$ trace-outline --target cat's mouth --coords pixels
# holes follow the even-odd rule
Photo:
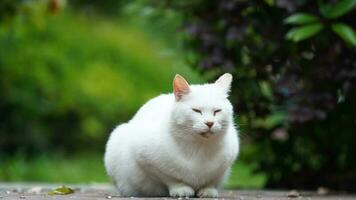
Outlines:
[[[207,132],[202,132],[198,134],[204,138],[209,138],[213,133],[210,131],[205,131]]]

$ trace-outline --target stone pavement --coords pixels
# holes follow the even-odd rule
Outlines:
[[[62,184],[27,183],[0,183],[0,200],[49,200],[105,200],[112,199],[123,200],[127,199],[132,200],[149,199],[147,198],[125,197],[120,197],[118,193],[114,189],[114,188],[107,184],[94,184],[84,185]],[[323,200],[327,200],[331,199],[340,200],[356,200],[356,194],[338,194],[334,193],[321,195],[315,192],[305,191],[295,193],[294,195],[287,191],[278,191],[256,190],[223,190],[217,199],[227,199],[250,200]],[[60,185],[65,185],[75,190],[74,193],[65,195],[48,195],[48,192],[55,188],[62,186]],[[151,200],[159,199],[160,200],[167,200],[172,198],[148,198]],[[184,200],[189,198],[177,198]]]

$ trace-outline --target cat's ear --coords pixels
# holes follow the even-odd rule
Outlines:
[[[227,94],[230,91],[232,79],[232,75],[230,73],[226,73],[224,74],[217,79],[215,83],[217,85],[223,89],[224,89]]]
[[[176,100],[177,101],[181,100],[183,96],[189,93],[190,91],[189,84],[187,82],[183,77],[178,74],[176,74],[173,81],[173,89]]]

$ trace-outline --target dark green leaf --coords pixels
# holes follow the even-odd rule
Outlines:
[[[314,16],[310,14],[304,13],[298,13],[294,14],[285,19],[284,22],[287,24],[303,24],[315,22],[317,21],[317,17]]]
[[[74,190],[70,188],[65,186],[62,186],[53,190],[48,193],[50,195],[64,195],[74,193]]]
[[[334,4],[325,4],[321,1],[319,1],[319,9],[321,13],[325,18],[334,19],[339,17],[345,14],[353,9],[356,4],[356,0],[342,0]]]
[[[356,46],[356,34],[352,27],[349,26],[345,24],[341,23],[335,23],[333,24],[332,25],[332,30],[342,38],[345,42],[350,44],[354,46]]]
[[[295,42],[300,42],[298,41],[304,40],[313,36],[319,32],[323,29],[323,25],[319,23],[314,23],[316,24],[312,24],[294,28],[289,31],[286,36],[287,39],[292,40]]]

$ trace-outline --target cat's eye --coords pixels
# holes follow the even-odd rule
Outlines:
[[[216,109],[218,110],[214,110],[214,116],[219,112],[221,112],[221,109]]]
[[[197,113],[202,114],[201,110],[194,108],[192,108],[193,111]]]

